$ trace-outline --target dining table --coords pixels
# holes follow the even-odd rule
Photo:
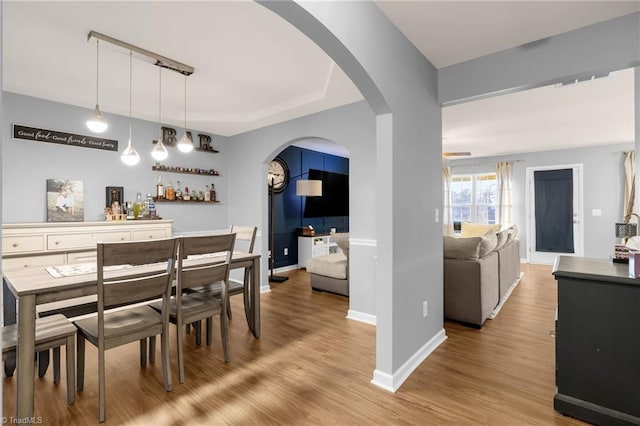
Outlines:
[[[16,318],[18,333],[17,355],[16,418],[22,423],[31,423],[34,418],[34,369],[36,305],[46,303],[93,295],[97,294],[97,274],[95,266],[79,273],[74,273],[63,276],[51,273],[52,267],[41,266],[3,272],[4,284],[10,293],[15,297],[17,312]],[[244,299],[245,314],[249,328],[255,338],[260,338],[260,254],[233,251],[229,269],[245,268]],[[108,273],[112,277],[125,276],[128,270],[115,270]],[[153,272],[153,267],[149,266],[149,272]],[[63,266],[73,268],[73,264]],[[204,261],[200,259],[193,262]]]

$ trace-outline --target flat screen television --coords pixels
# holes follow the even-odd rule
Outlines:
[[[306,197],[304,212],[302,217],[309,218],[326,217],[345,216],[349,216],[349,176],[346,174],[336,173],[313,169],[309,169],[309,180],[322,180],[322,197]]]

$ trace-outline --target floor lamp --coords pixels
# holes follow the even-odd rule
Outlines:
[[[274,273],[275,254],[274,247],[275,243],[274,208],[273,178],[268,181],[269,191],[270,213],[269,225],[270,231],[270,254],[269,258],[270,264],[270,270],[269,281],[280,283],[287,281],[289,277],[285,276],[276,276]],[[322,196],[322,180],[298,180],[296,183],[296,195],[308,197]],[[300,177],[308,173],[303,173],[303,174],[290,178],[289,181]]]

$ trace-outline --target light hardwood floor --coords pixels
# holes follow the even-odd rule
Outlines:
[[[375,365],[375,330],[373,326],[346,319],[348,299],[335,295],[310,292],[308,274],[302,271],[290,272],[290,281],[280,284],[272,283],[272,292],[262,295],[262,338],[256,341],[247,329],[240,295],[232,298],[234,318],[230,326],[231,364],[224,365],[217,323],[212,347],[196,346],[192,335],[187,337],[185,352],[186,384],[180,385],[177,380],[175,336],[171,338],[174,390],[167,394],[163,389],[160,359],[143,370],[139,369],[138,348],[135,344],[107,351],[107,424],[173,425],[190,424],[291,424],[361,425],[380,424],[447,425],[576,425],[584,423],[556,414],[553,409],[554,381],[554,339],[548,334],[555,324],[556,285],[549,266],[523,265],[524,277],[495,320],[488,320],[482,330],[471,329],[452,322],[445,323],[448,339],[413,373],[395,395],[370,384]],[[60,425],[64,424],[81,425],[97,423],[98,412],[96,350],[88,345],[85,388],[78,394],[74,405],[66,404],[64,376],[58,385],[53,385],[51,368],[43,379],[36,378],[35,415],[41,416],[43,424]],[[15,408],[15,377],[3,380],[3,415],[13,415]]]

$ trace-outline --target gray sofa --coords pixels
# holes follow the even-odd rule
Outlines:
[[[444,237],[444,304],[445,318],[463,323],[480,329],[484,323],[520,276],[520,265],[519,242],[515,237],[517,232],[513,227],[495,234],[468,238]]]

